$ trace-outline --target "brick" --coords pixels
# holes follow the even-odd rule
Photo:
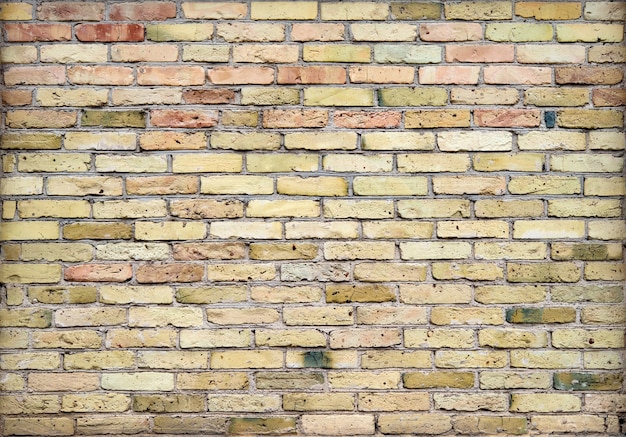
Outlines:
[[[162,2],[151,1],[142,3],[123,3],[111,5],[108,18],[112,21],[160,21],[176,17],[176,4],[172,2]]]
[[[489,2],[472,1],[470,2],[462,2],[447,4],[444,5],[444,13],[447,20],[459,19],[462,20],[500,20],[512,18],[512,5],[505,1]]]
[[[14,128],[62,128],[73,127],[77,121],[77,115],[75,111],[53,110],[14,110],[6,113],[6,126]]]
[[[414,64],[419,64],[438,63],[442,61],[441,48],[434,46],[405,46],[389,44],[376,44],[374,47],[374,60],[378,63],[391,63]]]
[[[36,302],[56,304],[61,304],[65,303],[74,304],[83,304],[96,302],[96,287],[90,286],[66,286],[62,287],[46,286],[30,286],[28,293],[28,297],[31,302]]]
[[[531,132],[524,134],[518,135],[518,146],[520,150],[584,150],[586,146],[585,136],[578,132],[572,132],[554,131],[552,132]]]
[[[44,200],[27,200],[18,202],[18,213],[20,217],[27,218],[54,217],[69,217],[74,218],[87,217],[90,215],[91,207],[87,201],[73,200],[60,201]]]
[[[5,133],[0,140],[0,148],[5,149],[41,150],[60,149],[61,147],[61,136],[53,134],[44,133],[40,134],[15,134]]]
[[[552,64],[583,63],[585,59],[585,50],[583,46],[567,46],[551,44],[539,45],[528,44],[517,47],[517,61],[520,63],[541,63]]]
[[[71,38],[71,26],[68,24],[28,24],[26,23],[12,24],[7,23],[4,27],[6,34],[6,41],[10,42],[61,41],[69,41]]]
[[[344,25],[339,23],[292,23],[291,38],[294,41],[299,41],[304,42],[313,41],[317,42],[324,41],[340,41],[344,39]]]
[[[624,191],[624,179],[620,177],[586,177],[584,183],[584,195],[609,196],[620,196]]]
[[[485,34],[485,38],[491,41],[503,42],[506,41],[520,42],[543,41],[551,41],[553,37],[553,32],[552,25],[548,24],[518,23],[498,23],[496,24],[487,24]]]
[[[623,163],[621,159],[608,155],[587,156],[582,154],[569,154],[565,156],[561,155],[556,156],[552,156],[550,164],[551,170],[558,172],[585,172],[618,173],[622,171],[623,167]]]
[[[433,106],[444,106],[447,101],[447,92],[443,89],[437,88],[394,88],[380,89],[379,94],[380,104],[384,106],[420,106],[424,105]]]
[[[222,217],[226,218],[243,217],[243,203],[236,201],[228,201],[210,200],[206,200],[172,200],[170,203],[170,211],[171,215],[177,217],[194,219],[205,218],[215,218]]]
[[[37,9],[37,19],[48,21],[104,21],[105,5],[95,2],[82,2],[77,4],[72,2],[46,2],[41,4]]]
[[[587,90],[576,88],[561,87],[557,89],[549,88],[530,88],[524,92],[524,103],[537,106],[581,106],[586,105],[589,99]]]
[[[268,368],[278,368],[282,367],[283,356],[282,352],[273,350],[247,350],[245,351],[226,351],[212,354],[210,358],[210,367],[214,369],[231,369]]]
[[[175,89],[156,88],[148,89],[143,88],[139,89],[129,88],[121,89],[113,89],[111,96],[111,99],[114,105],[119,106],[157,104],[179,104],[182,100],[182,91]]]
[[[398,20],[413,20],[436,19],[440,19],[442,8],[440,4],[433,4],[422,2],[412,3],[414,2],[393,2],[391,5],[391,17]]]
[[[621,42],[623,39],[624,26],[619,24],[590,24],[577,23],[573,24],[556,24],[556,38],[558,42]]]
[[[74,421],[69,418],[29,418],[25,417],[15,418],[6,417],[5,420],[5,430],[8,434],[12,435],[45,434],[57,436],[69,436],[74,435]]]
[[[190,260],[213,259],[244,259],[245,251],[244,245],[239,243],[181,243],[172,246],[173,257],[177,260]]]
[[[509,192],[513,194],[577,194],[581,192],[580,185],[580,181],[577,177],[557,176],[521,176],[517,177],[513,176],[509,183]]]
[[[204,238],[206,234],[206,227],[205,223],[195,222],[169,221],[171,222],[137,222],[135,226],[135,238],[146,241],[162,240],[173,239],[177,240],[200,239]]]
[[[70,44],[56,45],[45,45],[40,48],[42,62],[57,63],[65,64],[70,63],[95,62],[106,62],[107,58],[107,47],[103,44],[94,44],[87,46],[83,44]]]
[[[540,154],[524,153],[513,154],[495,153],[480,153],[474,155],[473,164],[474,169],[478,171],[522,171],[533,172],[542,171],[544,167],[544,155]]]
[[[272,68],[264,67],[218,67],[214,68],[210,68],[208,72],[209,81],[214,84],[223,85],[252,84],[270,84],[274,82],[274,71]]]
[[[420,153],[419,155],[413,154],[407,154],[397,155],[397,164],[399,172],[418,173],[426,172],[429,173],[434,171],[441,172],[464,172],[468,170],[470,165],[469,155],[457,153]],[[408,113],[405,117],[408,117]]]
[[[622,106],[626,105],[626,94],[624,90],[608,89],[593,89],[592,92],[592,100],[593,104],[597,107],[608,106]]]
[[[277,70],[277,84],[342,84],[346,82],[346,71],[344,67],[328,66],[308,66],[304,67],[292,66],[279,66]]]
[[[172,292],[171,288],[167,287],[121,286],[104,286],[100,288],[100,302],[108,304],[129,303],[172,303]]]
[[[418,72],[419,80],[420,84],[478,84],[480,68],[472,66],[428,66],[426,67],[421,67]]]
[[[369,24],[361,23],[356,24],[351,24],[350,27],[354,41],[415,41],[417,35],[417,31],[414,25],[399,23],[394,24],[386,23],[373,23]]]
[[[122,67],[96,66],[95,67],[79,66],[69,67],[67,71],[68,79],[74,84],[110,85],[131,85],[134,81],[132,68]]]
[[[335,372],[329,373],[329,385],[334,388],[358,388],[373,389],[394,388],[398,386],[400,380],[400,376],[399,372],[391,371],[382,371],[380,372]]]
[[[188,134],[184,133],[164,131],[152,131],[140,135],[139,140],[139,145],[142,150],[196,150],[206,148],[207,139],[203,132],[192,133]]]
[[[101,347],[102,343],[102,338],[98,333],[88,330],[75,330],[71,331],[63,331],[62,333],[46,332],[33,333],[33,346],[37,348],[54,349],[52,348],[87,349],[97,349]]]
[[[401,217],[406,218],[420,218],[443,217],[469,217],[469,201],[457,200],[438,199],[425,201],[401,200],[398,201],[398,212]]]
[[[298,264],[283,264],[281,267],[281,279],[284,281],[301,281],[305,280],[312,281],[314,280],[324,282],[333,281],[335,282],[348,280],[349,274],[349,267],[338,263],[326,263],[322,264],[306,263],[300,263]]]
[[[515,5],[515,15],[527,18],[533,18],[537,20],[569,20],[576,19],[581,17],[581,5],[577,2],[568,2],[558,3],[552,2],[548,3],[536,2],[520,2]]]
[[[213,45],[209,46],[201,45],[185,45],[183,48],[183,61],[217,62],[228,62],[230,55],[230,48],[226,45]]]
[[[249,87],[242,90],[241,95],[241,103],[245,105],[249,105],[253,104],[258,105],[292,105],[300,103],[300,95],[298,90],[293,88],[272,87],[252,88]]]
[[[505,189],[505,182],[503,178],[497,177],[474,177],[470,176],[466,177],[461,176],[453,177],[446,177],[441,176],[433,178],[433,189],[436,194],[483,194],[500,195],[504,193]]]
[[[501,109],[491,110],[487,109],[486,110],[478,109],[474,111],[474,121],[477,126],[492,127],[538,127],[541,123],[539,110],[523,109]]]
[[[250,16],[252,20],[309,20],[317,18],[317,3],[310,1],[286,2],[288,1],[272,1],[270,2],[255,2],[251,3]]]
[[[150,41],[162,42],[169,41],[204,41],[209,39],[213,36],[214,30],[213,24],[207,23],[187,23],[183,24],[146,24],[146,39]]]
[[[316,287],[308,286],[297,286],[293,287],[285,286],[270,287],[262,286],[255,286],[251,288],[251,299],[255,301],[271,303],[293,303],[314,302],[319,301],[322,295],[322,290]]]
[[[507,360],[506,352],[500,351],[474,351],[470,352],[464,351],[435,351],[435,366],[442,368],[502,368],[506,366]]]
[[[198,66],[180,67],[182,66],[172,67],[167,66],[165,67],[139,67],[137,70],[137,84],[142,85],[167,85],[172,86],[199,85],[203,85],[205,81],[205,75],[204,68]]]
[[[321,4],[321,19],[334,21],[341,20],[384,20],[388,17],[389,9],[389,5],[372,2],[355,2],[348,4],[336,2]]]
[[[575,263],[560,262],[551,264],[543,263],[524,264],[518,263],[507,263],[508,278],[510,282],[543,282],[554,283],[565,282],[570,283],[577,282],[581,276],[579,267]]]
[[[113,329],[108,331],[106,342],[107,347],[117,348],[134,347],[173,347],[176,342],[175,333],[173,330],[163,329]]]
[[[217,2],[206,3],[202,2],[184,2],[182,8],[185,18],[198,19],[235,19],[244,18],[247,13],[247,5],[243,3]]]
[[[31,373],[28,377],[29,388],[30,387],[38,391],[53,392],[69,390],[74,391],[96,391],[99,387],[99,381],[97,375],[90,373],[73,372],[72,374],[52,373],[47,373],[40,372],[36,373]]]
[[[78,24],[75,29],[76,37],[79,41],[92,42],[113,42],[120,41],[135,42],[144,40],[144,26],[141,24]]]
[[[585,128],[592,129],[616,127],[623,125],[623,115],[621,111],[605,110],[565,109],[557,112],[557,122],[560,127],[571,128]]]
[[[228,325],[251,324],[259,325],[275,323],[279,317],[278,311],[268,308],[225,308],[223,309],[207,310],[206,312],[209,323],[220,325]]]
[[[497,66],[486,66],[484,69],[484,80],[486,84],[547,84],[551,82],[552,74],[551,69],[543,67],[523,67],[509,66],[505,67]]]
[[[195,348],[200,347],[205,348],[228,347],[246,347],[250,345],[251,337],[251,333],[249,330],[235,329],[221,329],[217,330],[213,329],[211,331],[185,330],[181,331],[180,336],[180,343],[182,348]],[[229,387],[224,386],[219,388],[244,388],[239,386],[245,381],[247,385],[247,377],[241,382],[241,378],[237,378]],[[184,388],[201,388],[196,386],[198,381],[191,387],[190,381],[182,384]],[[209,388],[208,385],[202,388]]]
[[[515,389],[524,388],[547,389],[551,387],[552,383],[552,379],[550,373],[538,372],[530,372],[518,373],[510,372],[491,371],[487,372],[481,372],[480,377],[480,385],[481,389]]]
[[[483,33],[482,26],[477,23],[464,23],[452,22],[450,23],[427,23],[419,25],[419,37],[423,41],[449,42],[453,41],[457,42],[464,41],[473,41],[482,39]]]
[[[601,1],[597,2],[593,2],[585,5],[584,12],[584,18],[587,20],[605,20],[620,21],[626,19],[626,13],[622,5],[605,1]]]
[[[620,62],[624,62],[624,59],[626,59],[626,48],[612,45],[606,46],[597,46],[589,48],[589,61],[592,62],[605,63]]]
[[[190,176],[188,177],[161,176],[156,176],[152,177],[128,177],[126,187],[128,194],[150,195],[151,194],[192,194],[198,192],[198,182],[197,177]]]
[[[590,149],[609,150],[624,150],[626,143],[626,139],[621,135],[617,132],[590,132],[589,137],[589,145]]]
[[[97,111],[87,110],[83,112],[81,120],[81,126],[122,127],[138,127],[143,128],[146,124],[144,111]],[[79,98],[83,96],[78,96]]]
[[[363,45],[334,44],[332,45],[305,45],[303,49],[303,61],[308,62],[340,62],[363,63],[371,62],[371,51],[370,47]]]
[[[32,104],[32,92],[29,90],[4,90],[0,92],[0,99],[3,105],[10,106],[24,106]]]
[[[441,434],[451,430],[452,426],[450,416],[441,414],[417,413],[389,413],[385,414],[380,414],[378,418],[378,426],[382,433],[397,434],[404,434],[414,432],[415,429],[420,429],[420,432],[431,434]]]
[[[168,416],[157,416],[154,420],[154,431],[160,433],[180,433],[181,431],[192,434],[204,433],[223,434],[226,432],[228,425],[228,419],[219,417],[207,417],[196,415],[192,417]]]
[[[25,84],[30,85],[56,85],[65,83],[65,68],[60,66],[26,66],[22,67],[14,66],[6,69],[4,73],[4,81],[6,86],[17,85],[21,85]]]
[[[4,46],[0,52],[0,60],[4,63],[10,64],[13,63],[22,64],[32,63],[37,60],[37,49],[35,46],[27,45],[12,45],[12,46]]]
[[[436,408],[444,410],[465,411],[475,411],[479,410],[498,411],[504,411],[508,410],[508,403],[509,405],[508,395],[498,394],[451,394],[437,393],[433,395]]]
[[[514,57],[514,45],[449,45],[445,47],[446,59],[447,62],[487,62],[491,63],[496,62],[512,62]]]
[[[511,400],[511,411],[518,412],[559,412],[563,411],[568,412],[580,411],[581,407],[581,401],[579,397],[574,395],[558,394],[535,394],[531,395],[523,394],[513,394]]]
[[[505,432],[514,435],[518,435],[526,433],[527,425],[527,419],[523,417],[486,417],[459,417],[454,422],[454,429],[458,432],[465,434],[481,433],[490,434],[501,432]]]
[[[218,104],[231,103],[234,101],[235,95],[232,90],[222,89],[218,89],[214,90],[190,90],[182,92],[185,103],[192,104]],[[222,123],[227,124],[227,118],[225,113],[222,118]],[[254,125],[256,125],[255,121]]]
[[[149,422],[148,417],[144,416],[131,417],[122,419],[114,417],[83,416],[77,420],[76,427],[77,432],[86,434],[95,434],[103,432],[114,432],[118,433],[129,432],[135,432],[137,433],[147,431],[149,428]]]
[[[280,239],[282,234],[282,225],[278,222],[239,222],[235,223],[219,222],[215,222],[211,224],[210,231],[210,235],[224,239],[236,237],[237,238],[262,239]]]
[[[33,19],[33,9],[31,5],[19,3],[4,3],[0,8],[0,19],[4,21],[29,20]]]
[[[69,281],[88,282],[96,281],[101,282],[124,282],[132,277],[132,270],[130,265],[126,264],[87,264],[83,265],[78,265],[65,268],[64,279]]]
[[[75,223],[63,225],[63,237],[70,240],[91,239],[130,239],[132,231],[130,225],[123,223],[107,222],[100,222],[96,223]]]
[[[618,68],[590,67],[557,67],[555,70],[555,79],[557,84],[600,84],[609,85],[616,84],[622,81],[624,74],[622,70]]]
[[[414,83],[415,70],[411,67],[387,67],[368,66],[364,67],[349,67],[349,75],[351,83]]]
[[[285,25],[276,23],[219,23],[217,26],[217,36],[221,37],[228,42],[267,42],[284,41],[285,37]]]
[[[537,429],[541,432],[587,432],[604,432],[604,424],[599,417],[595,417],[590,415],[581,415],[583,414],[575,416],[540,416],[536,415],[532,417],[531,423],[533,427]]]
[[[315,329],[305,330],[264,330],[256,329],[256,343],[258,346],[303,347],[322,347],[326,346],[326,336],[321,332]]]
[[[165,156],[136,156],[114,155],[97,155],[95,161],[95,166],[98,171],[102,172],[133,173],[145,173],[159,171],[164,171],[167,167],[167,161]],[[109,178],[109,185],[118,180],[115,178]],[[134,184],[131,178],[130,187]],[[152,189],[149,186],[147,190]]]
[[[299,50],[297,45],[283,45],[247,44],[233,47],[233,61],[243,63],[294,63],[298,61],[299,57]]]
[[[178,47],[171,44],[152,44],[148,46],[135,44],[111,45],[111,60],[114,62],[173,62],[177,60],[178,56]]]

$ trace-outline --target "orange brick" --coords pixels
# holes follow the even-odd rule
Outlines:
[[[478,126],[495,127],[536,127],[540,125],[540,110],[512,109],[497,109],[493,110],[489,109],[478,109],[474,111],[474,118],[475,122]]]
[[[512,62],[514,58],[514,45],[509,45],[500,44],[498,45],[452,45],[446,47],[446,62],[478,62],[482,63],[503,62]]]

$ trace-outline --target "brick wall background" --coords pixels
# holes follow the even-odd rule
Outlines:
[[[545,2],[507,1],[345,2],[54,1],[2,2],[3,40],[2,222],[0,404],[2,435],[198,434],[403,435],[618,435],[625,433],[623,265],[623,122],[624,2],[599,1]]]

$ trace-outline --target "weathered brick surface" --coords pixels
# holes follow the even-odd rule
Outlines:
[[[0,274],[0,435],[452,435],[615,436],[626,435],[624,385],[624,165],[624,28],[625,2],[599,0],[381,1],[7,0],[0,4],[2,28]]]

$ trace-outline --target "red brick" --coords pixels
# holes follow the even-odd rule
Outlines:
[[[183,96],[185,103],[190,104],[226,104],[233,103],[235,99],[235,93],[233,90],[225,89],[211,89],[207,90],[188,90],[183,92]]]
[[[277,83],[282,84],[342,84],[346,83],[346,70],[342,67],[336,67],[332,66],[326,67],[278,67]]]
[[[482,26],[478,23],[460,23],[453,22],[449,23],[434,23],[420,24],[419,31],[420,39],[424,41],[470,41],[482,39],[483,33]]]
[[[624,74],[621,68],[587,67],[557,67],[555,70],[555,78],[557,84],[601,84],[608,85],[617,84],[622,81]]]
[[[552,80],[552,69],[547,67],[528,67],[506,66],[486,66],[483,72],[484,82],[488,84],[549,84]]]
[[[164,265],[142,265],[138,267],[136,275],[137,282],[142,283],[160,283],[183,282],[196,282],[202,280],[204,273],[204,269],[202,265],[196,264],[168,264]]]
[[[136,42],[144,40],[144,25],[134,23],[132,24],[81,24],[77,25],[75,30],[77,39],[81,41],[90,42],[117,42],[121,41]]]
[[[37,9],[37,17],[39,20],[56,21],[102,21],[104,18],[105,6],[107,5],[103,2],[75,2],[56,1],[42,3]]]
[[[2,90],[2,92],[0,93],[2,104],[8,106],[21,106],[30,105],[32,102],[32,91],[28,90]]]
[[[328,111],[322,110],[296,110],[267,110],[263,112],[263,127],[268,128],[286,128],[307,127],[312,128],[321,127],[325,127],[328,123],[329,118]]]
[[[130,264],[85,264],[83,265],[77,265],[66,268],[64,274],[64,279],[68,281],[83,282],[124,282],[132,278],[132,268]]]
[[[208,70],[208,77],[211,83],[218,84],[270,84],[274,82],[274,69],[267,67],[216,67]]]
[[[139,67],[137,74],[137,83],[140,85],[203,85],[205,81],[205,75],[204,68],[200,66],[169,66],[165,67]]]
[[[71,38],[71,26],[68,24],[23,24],[5,24],[4,27],[7,37],[6,41],[10,42],[52,41],[69,41]]]
[[[611,106],[622,106],[626,105],[626,90],[622,89],[608,88],[604,88],[600,89],[594,89],[592,92],[592,99],[594,106],[602,107]]]
[[[536,127],[540,125],[540,110],[509,109],[498,109],[492,110],[484,109],[474,110],[474,120],[477,126],[494,127]]]
[[[337,111],[334,115],[334,123],[336,127],[348,128],[352,129],[361,128],[395,128],[400,126],[402,116],[401,112],[395,111]]]
[[[6,86],[27,84],[30,85],[43,85],[64,84],[66,80],[65,77],[65,67],[59,66],[21,66],[19,67],[7,67],[4,73],[4,82]]]
[[[74,66],[68,68],[67,74],[70,82],[74,84],[111,85],[130,85],[134,82],[133,69],[129,67],[99,66]]]
[[[512,62],[514,59],[514,46],[498,44],[499,45],[452,45],[446,47],[446,62]]]
[[[150,111],[150,121],[153,126],[163,127],[186,128],[213,127],[217,125],[219,115],[217,111],[203,110],[167,110],[154,110]]]
[[[109,19],[113,21],[161,21],[170,18],[175,18],[177,13],[176,8],[176,4],[172,2],[159,2],[154,1],[150,2],[143,2],[112,4],[109,15]]]

